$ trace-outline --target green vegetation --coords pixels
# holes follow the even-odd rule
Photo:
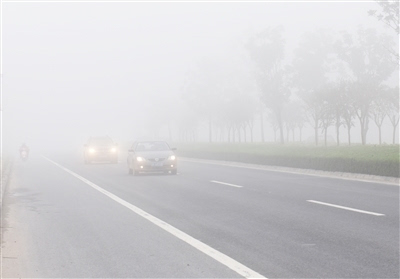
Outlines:
[[[258,143],[254,144],[200,143],[192,144],[182,143],[177,145],[179,156],[187,157],[231,161],[268,165],[313,169],[331,171],[358,173],[386,176],[399,177],[399,145],[370,145],[336,146],[320,147],[305,145],[292,145],[264,144]]]

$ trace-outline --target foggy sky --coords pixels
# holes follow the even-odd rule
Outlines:
[[[350,3],[306,2],[292,3],[123,3],[19,3],[3,2],[2,19],[3,40],[2,45],[2,102],[2,137],[4,150],[15,150],[23,142],[36,147],[75,145],[81,146],[90,135],[108,135],[120,141],[132,140],[146,134],[146,123],[173,114],[180,101],[181,89],[187,70],[194,64],[208,56],[228,55],[235,52],[247,38],[266,27],[282,25],[285,29],[288,57],[302,34],[320,28],[330,28],[337,30],[355,31],[359,25],[389,32],[382,23],[367,15],[368,10],[378,8],[375,2]],[[372,123],[368,137],[373,138],[376,133]]]

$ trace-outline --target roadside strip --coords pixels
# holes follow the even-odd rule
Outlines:
[[[356,212],[361,213],[377,216],[385,216],[385,214],[378,213],[362,210],[352,208],[343,206],[337,205],[332,204],[318,201],[312,200],[307,200],[307,202],[319,204],[332,207],[338,208],[342,209]]]
[[[312,176],[338,179],[356,181],[389,185],[396,186],[400,186],[399,182],[399,178],[393,177],[388,177],[372,175],[352,173],[338,172],[332,172],[319,170],[307,169],[294,168],[274,166],[252,164],[236,162],[225,161],[211,160],[188,158],[183,157],[178,159],[185,162],[191,162],[196,163],[217,165],[221,166],[225,166],[258,170],[271,171],[278,172]]]
[[[120,204],[131,210],[135,213],[151,222],[157,226],[183,241],[217,261],[226,266],[240,275],[246,278],[265,278],[265,277],[242,264],[217,250],[198,240],[178,229],[152,215],[133,205],[113,194],[105,190],[99,186],[83,177],[70,170],[46,157],[41,156],[50,162],[98,191]]]
[[[213,180],[210,181],[210,182],[220,184],[234,187],[241,188],[244,186],[241,186],[233,184],[222,182],[217,181]]]

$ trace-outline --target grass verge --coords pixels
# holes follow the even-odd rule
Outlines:
[[[289,167],[341,172],[359,173],[373,175],[399,177],[399,145],[374,145],[330,146],[288,145],[283,145],[268,143],[263,144],[259,143],[252,144],[204,143],[180,143],[175,145],[178,147],[177,155],[185,157],[230,161],[268,165]]]

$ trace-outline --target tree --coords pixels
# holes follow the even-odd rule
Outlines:
[[[314,129],[315,139],[315,144],[318,145],[319,129],[321,125],[320,122],[324,107],[323,105],[324,99],[321,95],[326,90],[328,81],[328,74],[331,68],[333,48],[333,36],[331,30],[321,29],[316,31],[305,33],[301,39],[299,45],[295,51],[295,57],[293,61],[294,76],[293,81],[293,86],[297,88],[299,97],[301,98],[306,106],[307,113],[312,121],[312,125]]]
[[[336,130],[336,137],[337,145],[340,145],[340,127],[347,124],[345,119],[347,115],[350,111],[348,107],[349,107],[349,102],[347,82],[344,80],[339,80],[339,81],[331,83],[327,85],[327,89],[325,93],[325,100],[327,103],[325,110],[324,116],[329,118],[325,123],[330,123],[335,126]],[[351,124],[348,126],[351,127]],[[351,116],[350,119],[351,122]]]
[[[208,123],[209,137],[209,142],[212,142],[212,124],[215,119],[221,100],[220,101],[221,83],[225,70],[223,61],[209,58],[204,59],[196,65],[196,67],[190,70],[187,74],[185,82],[183,86],[183,93],[182,98],[200,118]]]
[[[368,29],[360,28],[355,35],[343,32],[340,39],[336,42],[336,47],[339,58],[346,62],[352,74],[352,84],[349,88],[351,96],[351,105],[360,123],[362,144],[366,144],[369,125],[369,121],[371,105],[379,92],[383,83],[393,72],[397,66],[393,61],[393,56],[386,51],[386,46],[392,44],[392,40],[389,36],[382,34],[378,34],[374,29]]]
[[[382,138],[381,134],[382,134],[381,128],[384,120],[387,116],[387,112],[389,109],[390,105],[387,94],[387,89],[382,89],[374,99],[371,105],[371,115],[375,123],[378,128],[379,134],[379,144],[382,144]]]
[[[344,126],[346,126],[348,134],[348,145],[351,145],[351,129],[354,125],[353,118],[354,120],[355,114],[353,107],[349,104],[351,103],[346,103],[346,105],[347,106],[343,107],[343,112]]]
[[[303,127],[304,123],[304,117],[301,105],[299,101],[291,101],[285,106],[284,110],[283,117],[287,131],[287,141],[289,141],[289,134],[291,131],[292,135],[292,139],[294,143],[295,140],[295,130],[297,126],[300,130],[300,142],[301,140],[301,128]]]
[[[328,102],[326,98],[324,98],[321,109],[321,119],[320,126],[322,129],[323,134],[324,132],[324,145],[327,146],[327,138],[328,128],[334,124],[335,118],[335,111],[333,107],[331,106],[332,104]]]
[[[289,83],[288,81],[289,75],[288,69],[283,65],[285,42],[282,35],[283,31],[283,27],[277,27],[275,28],[268,28],[262,32],[251,38],[247,44],[247,48],[251,57],[255,64],[256,73],[255,74],[257,83],[261,93],[261,99],[269,110],[271,110],[275,116],[279,126],[280,132],[280,141],[282,145],[284,142],[282,113],[283,107],[290,94]]]
[[[397,36],[400,34],[399,19],[399,1],[380,0],[375,2],[380,6],[380,10],[372,10],[368,11],[369,15],[374,17],[383,22],[394,31]],[[387,49],[392,54],[393,54],[398,62],[400,58],[398,51],[398,45],[397,48],[393,47]]]
[[[399,87],[396,87],[389,90],[388,98],[389,102],[388,116],[393,127],[393,144],[397,143],[396,142],[396,130],[398,126],[399,122],[399,110],[400,106],[399,101]]]

